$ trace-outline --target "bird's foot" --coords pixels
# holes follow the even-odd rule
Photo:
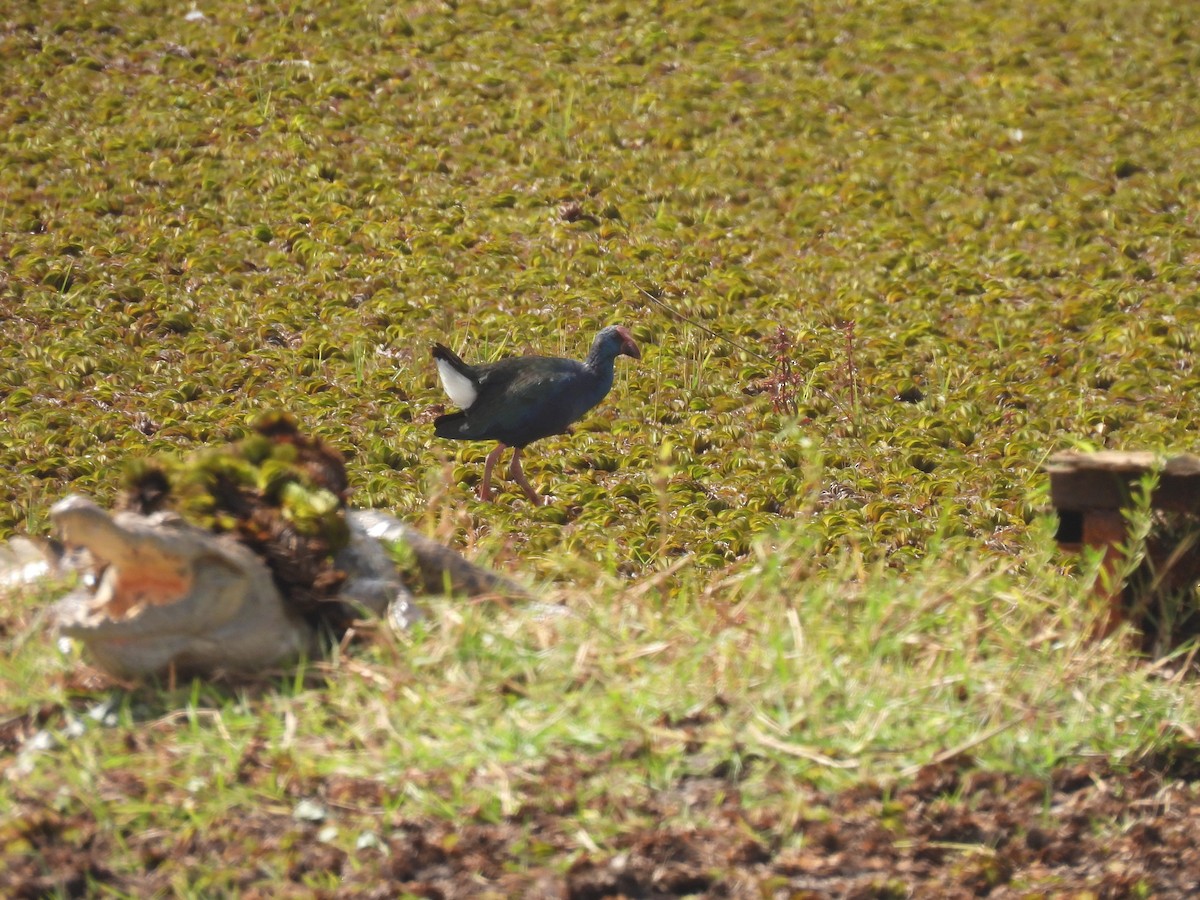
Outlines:
[[[531,503],[536,506],[540,506],[545,504],[546,500],[532,485],[524,475],[523,472],[518,471],[514,475],[514,479],[521,488]]]
[[[530,483],[523,475],[515,479],[525,495],[534,506],[543,506],[547,501]]]

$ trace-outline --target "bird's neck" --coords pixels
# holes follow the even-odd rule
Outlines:
[[[615,372],[614,362],[615,358],[610,355],[590,354],[585,361],[585,367],[594,375],[594,393],[601,398],[607,394],[613,385]]]
[[[611,378],[614,368],[615,355],[593,348],[589,353],[584,364],[590,371],[602,376],[606,374]]]

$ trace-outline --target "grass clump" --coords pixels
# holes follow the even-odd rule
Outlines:
[[[228,890],[258,883],[237,864],[217,878],[210,863],[184,853],[190,833],[228,854],[262,828],[287,838],[265,854],[269,866],[298,866],[291,841],[319,871],[325,851],[371,869],[382,863],[370,841],[393,842],[409,828],[469,838],[472,828],[500,828],[507,837],[497,851],[515,871],[567,865],[574,852],[617,853],[646,828],[698,830],[712,825],[711,790],[719,790],[771,842],[818,813],[811,787],[836,792],[864,783],[901,786],[932,761],[1051,780],[1063,768],[1103,758],[1120,769],[1182,746],[1180,735],[1198,727],[1194,687],[1148,671],[1123,655],[1116,640],[1090,640],[1096,616],[1084,611],[1077,583],[1042,564],[1025,571],[983,560],[924,562],[912,578],[851,557],[832,568],[820,563],[811,539],[759,546],[746,567],[715,577],[689,565],[625,586],[602,574],[561,594],[562,606],[494,610],[482,605],[433,601],[429,623],[403,638],[365,626],[330,660],[246,686],[193,682],[174,689],[80,690],[72,659],[48,660],[32,639],[5,665],[5,688],[26,698],[5,729],[26,736],[10,763],[9,802],[26,811],[53,794],[57,815],[107,847],[122,834],[144,854],[148,835],[162,870],[145,875],[136,854],[114,852],[107,879],[129,886],[171,883],[193,890]],[[670,815],[656,821],[646,804],[667,803]],[[27,737],[39,728],[50,739],[37,750]],[[529,831],[522,841],[508,833],[521,821]]]

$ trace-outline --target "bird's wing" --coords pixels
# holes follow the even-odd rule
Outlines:
[[[512,357],[476,367],[480,397],[492,400],[500,396],[511,397],[531,398],[543,393],[552,393],[557,385],[577,377],[584,372],[582,364],[573,360],[548,357]]]
[[[518,431],[532,430],[549,434],[563,430],[594,403],[586,402],[584,389],[588,373],[582,364],[573,360],[544,357],[526,358],[513,360],[503,360],[490,366],[479,384],[479,394],[471,410],[472,423],[484,428],[495,425]],[[511,362],[520,365],[504,365]]]

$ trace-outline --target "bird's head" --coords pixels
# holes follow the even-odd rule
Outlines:
[[[625,355],[641,360],[641,353],[629,330],[623,326],[615,325],[606,327],[597,336],[592,347],[592,356],[614,358],[619,355]]]

